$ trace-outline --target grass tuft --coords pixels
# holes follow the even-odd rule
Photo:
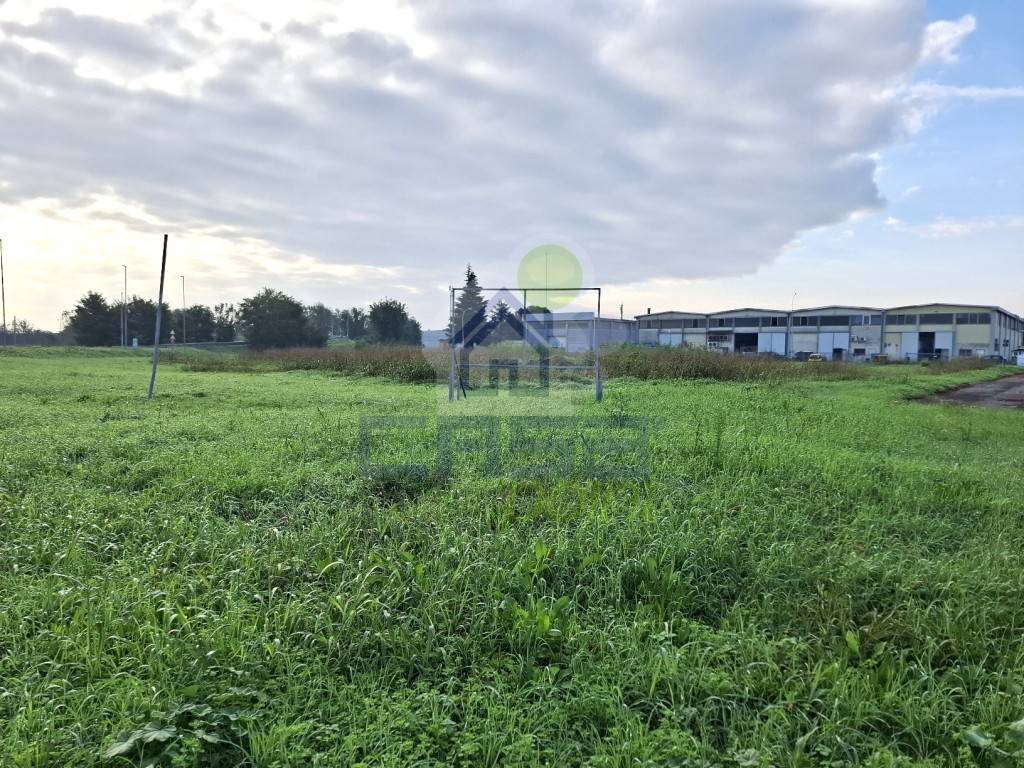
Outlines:
[[[787,367],[810,375],[788,376],[764,361],[708,361],[673,352],[620,350],[636,378],[608,380],[605,403],[555,385],[547,397],[471,397],[449,405],[443,389],[361,377],[370,369],[305,351],[280,358],[225,360],[214,376],[185,361],[160,370],[157,399],[144,400],[150,372],[146,356],[28,353],[3,357],[0,397],[0,766],[107,765],[427,766],[918,766],[1013,765],[1024,715],[1024,412],[925,405],[907,397],[1004,375],[1005,369],[971,370],[913,366]],[[488,477],[476,455],[458,454],[444,474],[429,462],[442,417],[497,416],[508,440],[513,416],[568,415],[573,426],[606,418],[609,438],[641,416],[650,423],[647,476],[586,479],[559,473],[542,480],[507,471]],[[362,470],[360,417],[408,417],[429,427],[397,439],[375,431],[371,462],[427,467],[407,475]],[[308,376],[280,372],[290,365],[308,365]]]

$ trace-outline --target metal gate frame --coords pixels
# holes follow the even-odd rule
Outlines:
[[[555,287],[510,289],[506,287],[497,288],[479,287],[480,292],[495,293],[521,293],[523,297],[523,346],[527,343],[525,328],[528,303],[527,298],[528,292],[574,292],[589,291],[597,293],[597,309],[592,324],[592,344],[595,356],[594,366],[580,365],[556,366],[560,370],[595,370],[595,400],[601,403],[603,396],[603,383],[601,378],[600,347],[598,340],[598,323],[601,318],[601,301],[602,289],[598,287]],[[449,401],[453,401],[457,398],[458,385],[456,378],[456,368],[492,368],[491,364],[471,363],[459,364],[456,359],[457,346],[449,338],[450,356],[450,366],[448,386]],[[450,300],[449,323],[454,316],[457,292],[466,291],[465,287],[449,286]],[[537,362],[536,366],[528,365],[523,367],[535,367],[540,370],[541,364]],[[465,320],[463,316],[460,328],[465,329]]]

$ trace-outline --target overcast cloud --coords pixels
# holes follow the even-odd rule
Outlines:
[[[557,237],[585,248],[595,280],[604,284],[742,274],[770,261],[801,233],[884,205],[875,182],[876,152],[915,131],[949,100],[1018,97],[1011,89],[944,89],[929,80],[928,64],[956,62],[958,45],[975,27],[971,17],[926,26],[921,1],[730,0],[717,2],[460,3],[447,1],[400,7],[362,19],[351,6],[287,4],[265,20],[218,3],[191,4],[185,12],[153,4],[106,16],[65,8],[0,7],[0,203],[15,207],[43,197],[58,209],[88,206],[99,194],[121,201],[128,213],[91,209],[91,219],[114,216],[137,232],[202,232],[237,244],[226,257],[249,275],[272,262],[247,260],[238,241],[274,251],[274,270],[366,283],[369,301],[387,281],[414,292],[457,281],[467,260],[492,273],[513,276],[516,248],[533,238]]]

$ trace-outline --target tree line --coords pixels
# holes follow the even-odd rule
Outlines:
[[[0,331],[4,344],[15,346],[52,346],[59,343],[59,334],[37,328],[29,320],[16,318]]]
[[[306,305],[280,291],[266,288],[236,305],[223,303],[210,307],[198,304],[184,309],[172,309],[165,303],[162,308],[161,344],[170,343],[173,331],[175,341],[191,343],[244,341],[253,349],[325,346],[330,338],[337,337],[377,344],[403,344],[419,346],[423,341],[420,324],[410,316],[404,303],[394,299],[385,299],[372,303],[367,311],[361,308],[333,309],[321,303]],[[85,346],[116,346],[120,344],[122,310],[127,309],[127,344],[136,338],[142,346],[153,345],[157,306],[155,301],[134,296],[126,304],[119,299],[111,302],[97,292],[91,291],[83,296],[68,315],[68,326],[76,343]]]

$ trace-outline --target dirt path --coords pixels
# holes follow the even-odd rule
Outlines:
[[[965,405],[971,405],[993,407],[1016,408],[1024,409],[1024,374],[969,386],[959,389],[923,398],[923,402],[942,403],[955,403]]]

